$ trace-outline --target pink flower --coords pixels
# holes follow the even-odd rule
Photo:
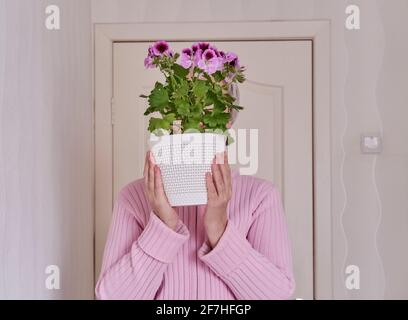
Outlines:
[[[203,51],[201,49],[197,49],[194,53],[194,55],[193,60],[195,65],[198,65],[199,61],[202,59],[202,55]]]
[[[190,48],[185,48],[184,50],[183,48],[181,55],[181,59],[180,64],[183,68],[188,69],[193,65],[194,56],[193,54],[193,50]]]
[[[198,49],[199,49],[199,45],[196,43],[194,44],[193,44],[191,48],[194,54],[195,54]]]
[[[209,49],[213,50],[218,58],[220,56],[220,52],[218,50],[216,46],[210,44],[209,47]]]
[[[149,46],[148,50],[148,54],[146,58],[144,60],[144,64],[146,68],[153,68],[157,66],[154,63],[154,58],[158,57],[167,56],[171,57],[173,56],[173,52],[169,47],[168,43],[165,41],[158,41],[154,43],[154,45]]]
[[[219,69],[220,61],[213,49],[206,49],[202,54],[201,58],[198,62],[198,67],[204,71],[209,74],[213,74],[214,73]]]
[[[236,54],[232,52],[227,52],[225,55],[225,61],[228,62],[232,62],[233,60],[238,58]]]
[[[172,53],[171,51],[170,51],[168,43],[165,41],[157,41],[153,46],[152,48],[152,52],[154,56],[170,55],[171,57]]]
[[[153,63],[153,58],[151,56],[147,56],[144,60],[144,66],[147,68],[153,68],[156,66]]]
[[[200,49],[204,52],[206,50],[210,48],[210,44],[207,42],[200,42],[197,44],[199,49]]]
[[[153,47],[151,44],[148,49],[148,54],[146,58],[144,60],[144,66],[147,68],[153,68],[156,66],[153,64],[154,58]]]
[[[239,68],[239,61],[238,57],[235,53],[231,52],[227,52],[225,55],[225,62],[229,63],[232,66],[236,68]]]

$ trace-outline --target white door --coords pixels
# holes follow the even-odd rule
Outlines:
[[[255,175],[273,181],[282,193],[293,251],[296,286],[295,298],[313,299],[313,190],[312,127],[312,42],[306,41],[247,41],[215,42],[216,46],[227,51],[234,51],[240,56],[241,64],[247,67],[246,73],[248,81],[240,87],[241,104],[247,108],[238,117],[235,128],[258,129],[259,144],[258,169]],[[129,182],[142,176],[144,156],[147,149],[147,119],[143,115],[147,102],[139,97],[140,93],[148,94],[156,81],[163,78],[157,70],[146,70],[143,65],[143,60],[147,53],[148,43],[136,42],[114,43],[113,54],[113,89],[114,93],[113,134],[113,192],[116,196],[121,188]],[[181,42],[170,44],[177,51],[187,45]],[[102,256],[96,256],[97,272],[99,271]]]

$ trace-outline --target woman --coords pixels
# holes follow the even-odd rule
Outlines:
[[[249,176],[240,176],[235,170],[231,171],[226,154],[223,163],[212,163],[212,173],[207,174],[206,179],[208,194],[208,202],[206,206],[170,207],[164,191],[159,167],[154,164],[152,156],[148,152],[145,162],[144,178],[131,183],[121,191],[115,204],[112,221],[105,250],[101,274],[96,287],[96,297],[101,299],[287,299],[293,294],[294,286],[290,249],[283,211],[279,194],[276,188],[269,182]]]
[[[150,151],[145,158],[144,178],[129,184],[120,193],[114,207],[113,217],[105,249],[101,273],[96,288],[96,296],[100,299],[251,299],[287,299],[292,295],[295,285],[292,270],[292,261],[284,214],[279,193],[271,183],[251,176],[240,176],[236,170],[231,171],[228,161],[227,153],[218,161],[212,164],[211,172],[206,177],[208,196],[208,202],[206,206],[170,207],[164,191],[159,167],[155,165]],[[230,93],[239,104],[239,89],[234,83],[230,88]],[[231,124],[236,120],[237,112],[231,114]]]

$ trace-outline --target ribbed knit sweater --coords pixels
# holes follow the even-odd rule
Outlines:
[[[134,181],[122,189],[115,202],[112,219],[105,249],[101,273],[95,289],[97,299],[219,299],[223,300],[242,299],[286,299],[291,297],[294,287],[291,253],[283,209],[279,192],[270,182],[249,176],[241,176],[233,169],[232,176],[232,197],[227,207],[228,219],[226,229],[215,247],[211,248],[207,240],[203,222],[206,206],[197,206],[175,207],[180,219],[175,231],[166,226],[152,211],[145,196],[143,180]]]

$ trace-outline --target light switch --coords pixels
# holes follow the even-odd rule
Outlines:
[[[380,134],[362,134],[361,137],[361,144],[360,142],[361,148],[361,152],[364,154],[377,154],[382,152],[382,139]]]

